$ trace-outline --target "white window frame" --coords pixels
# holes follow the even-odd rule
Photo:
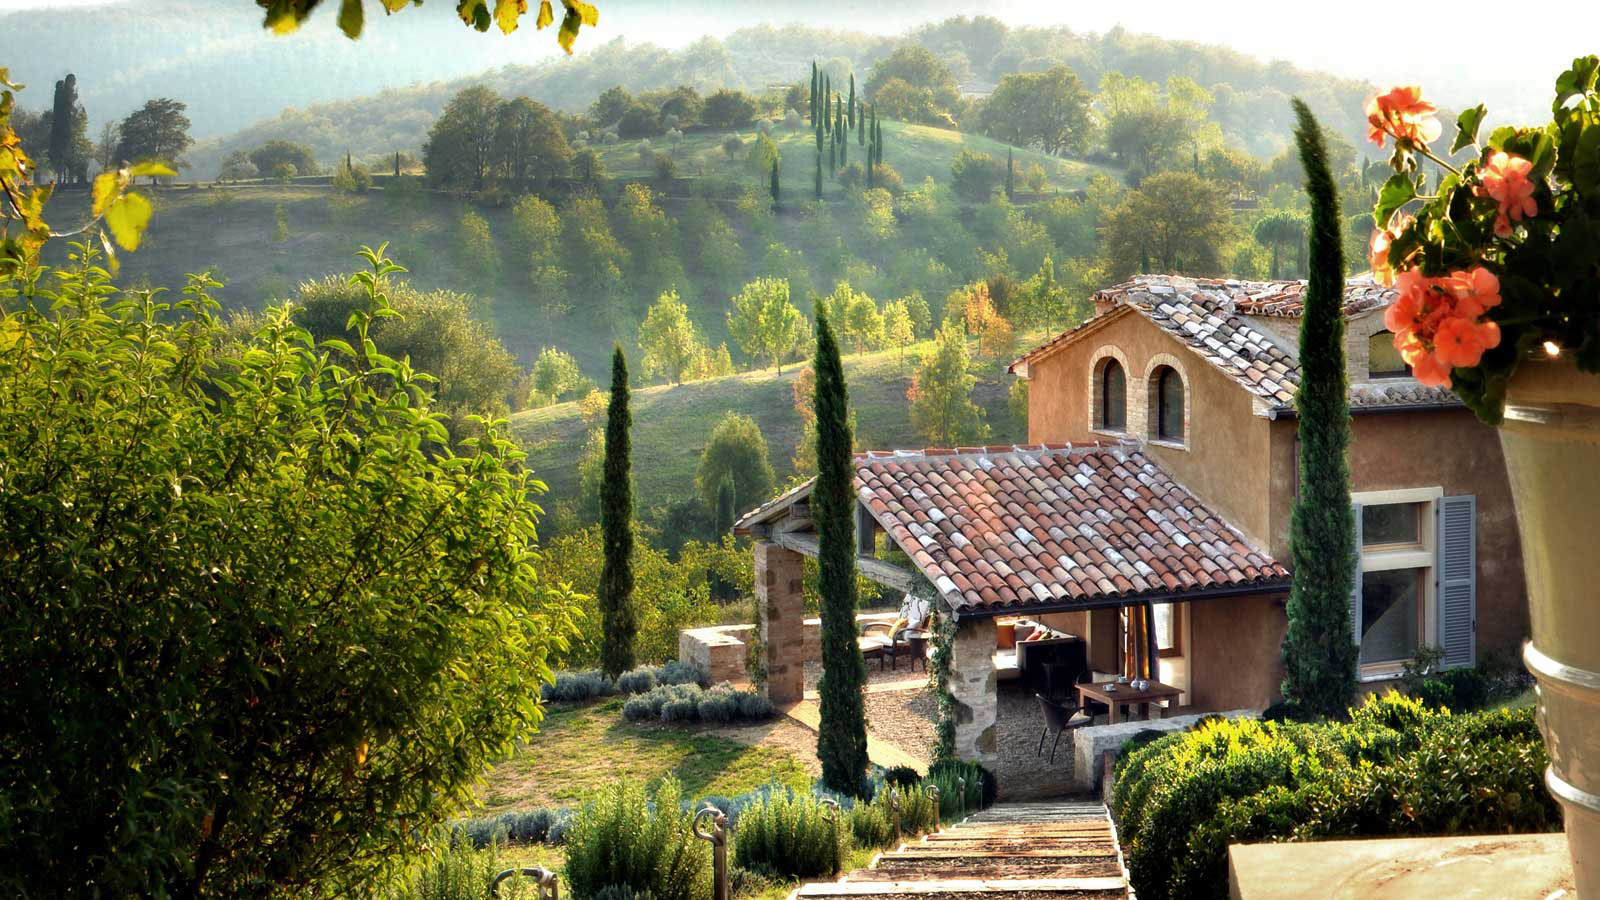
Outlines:
[[[1403,547],[1386,549],[1381,546],[1372,550],[1357,546],[1361,564],[1358,578],[1372,572],[1422,568],[1421,589],[1418,599],[1423,608],[1423,627],[1418,642],[1418,646],[1435,646],[1439,643],[1436,587],[1437,543],[1435,511],[1439,500],[1444,496],[1442,487],[1431,487],[1361,492],[1352,492],[1351,501],[1361,507],[1412,503],[1422,505],[1418,512],[1419,544],[1418,548]],[[1358,680],[1362,683],[1391,680],[1399,676],[1410,659],[1369,664],[1358,664]]]

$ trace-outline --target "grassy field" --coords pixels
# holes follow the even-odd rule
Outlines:
[[[693,491],[693,474],[711,427],[728,409],[754,417],[768,442],[770,459],[781,483],[793,474],[792,458],[805,426],[793,408],[792,385],[802,367],[788,364],[781,375],[770,369],[692,383],[641,388],[632,392],[634,466],[641,510]],[[928,443],[911,424],[906,395],[914,370],[913,355],[931,352],[931,342],[913,347],[902,364],[897,350],[846,356],[845,371],[858,424],[858,445],[864,449],[920,448]],[[556,498],[575,498],[578,488],[577,463],[587,436],[577,403],[569,402],[513,415],[511,428],[529,452],[530,462]],[[975,402],[985,410],[991,430],[988,443],[1008,443],[1025,439],[1025,429],[1012,418],[1005,402],[1012,378],[992,363],[976,373]],[[1031,347],[1032,334],[1018,344]]]
[[[907,188],[916,186],[929,176],[942,183],[949,180],[951,163],[963,149],[988,154],[1003,163],[1009,149],[1014,153],[1019,175],[1027,165],[1036,164],[1045,170],[1049,190],[1071,190],[1084,187],[1094,173],[1120,177],[1120,173],[1094,164],[1060,158],[1029,149],[1014,148],[984,136],[928,126],[880,120],[885,139],[884,163],[899,172]],[[727,132],[701,132],[685,134],[675,147],[662,138],[651,139],[651,148],[671,154],[680,177],[728,176],[730,167],[745,167],[750,143],[757,137],[754,128]],[[779,125],[772,134],[781,154],[781,177],[785,195],[807,200],[812,196],[815,160],[814,133],[803,124],[793,132]],[[596,147],[608,175],[632,178],[651,177],[654,173],[641,158],[638,141],[625,141]],[[729,133],[739,135],[745,147],[731,158],[721,147]],[[861,163],[865,158],[865,148],[856,143],[852,134],[846,162]],[[825,197],[840,190],[825,170],[824,187]],[[765,185],[766,174],[745,173],[753,181]]]
[[[539,734],[509,759],[493,767],[480,797],[481,807],[475,814],[492,814],[511,810],[576,805],[598,790],[623,778],[652,784],[670,773],[680,781],[686,796],[697,798],[712,794],[733,796],[773,782],[804,788],[811,780],[804,765],[790,753],[768,746],[751,746],[705,728],[626,722],[620,714],[622,701],[615,698],[588,705],[551,707]]]

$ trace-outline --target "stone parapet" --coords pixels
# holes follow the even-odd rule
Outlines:
[[[1076,789],[1082,792],[1097,792],[1102,786],[1102,769],[1105,754],[1109,752],[1115,756],[1127,740],[1144,731],[1156,731],[1164,734],[1185,730],[1192,727],[1202,719],[1211,716],[1220,716],[1227,719],[1258,718],[1261,712],[1251,709],[1238,709],[1223,712],[1181,715],[1168,718],[1081,727],[1071,730],[1075,757],[1074,777]]]

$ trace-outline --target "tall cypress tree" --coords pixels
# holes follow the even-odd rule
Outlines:
[[[852,71],[849,77],[848,118],[848,122],[849,128],[854,129],[856,122],[856,97],[854,76]]]
[[[732,470],[724,474],[717,488],[716,527],[717,540],[720,542],[722,536],[730,532],[736,520],[735,491],[735,485]]]
[[[866,138],[866,125],[867,115],[864,101],[862,101],[861,106],[856,119],[856,127],[858,146],[865,147],[867,143]]]
[[[848,162],[848,145],[849,131],[846,122],[846,118],[841,112],[840,121],[840,127],[838,131],[839,153],[839,163],[841,167],[847,166]]]
[[[831,77],[824,75],[822,101],[819,107],[819,112],[822,118],[825,132],[831,134],[832,128],[832,104]]]
[[[617,343],[614,348],[612,382],[608,411],[602,482],[600,488],[600,515],[604,557],[597,598],[601,616],[602,636],[601,660],[604,671],[614,677],[633,668],[637,623],[633,602],[634,581],[632,516],[633,512],[630,437],[631,422],[627,366],[622,347]]]
[[[819,683],[818,757],[822,765],[822,782],[833,791],[862,797],[868,763],[863,697],[867,669],[855,637],[856,585],[854,510],[856,495],[853,485],[852,438],[848,415],[848,398],[838,346],[821,304],[816,310],[817,332],[814,399],[817,471],[811,501],[818,542],[818,589],[821,611],[821,655],[824,669]]]
[[[1006,175],[1005,190],[1008,201],[1014,201],[1014,155],[1012,149],[1008,146],[1007,170]]]
[[[814,184],[815,198],[817,201],[821,201],[823,196],[822,161],[822,154],[819,136],[819,144],[816,155],[815,186]]]
[[[814,128],[817,123],[818,100],[820,92],[820,87],[817,63],[813,59],[810,85],[809,122]]]
[[[777,208],[780,201],[780,186],[779,163],[776,158],[772,161],[770,176],[770,192],[774,208]]]
[[[1347,460],[1349,425],[1342,308],[1345,270],[1339,204],[1320,127],[1303,102],[1295,98],[1296,141],[1304,172],[1310,209],[1308,234],[1309,270],[1299,335],[1300,385],[1297,394],[1300,486],[1291,515],[1292,586],[1287,611],[1289,623],[1283,647],[1286,675],[1282,687],[1284,697],[1311,715],[1340,716],[1355,696],[1358,653],[1350,613],[1356,552]]]

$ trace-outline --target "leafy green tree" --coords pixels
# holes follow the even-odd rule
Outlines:
[[[627,274],[632,268],[631,254],[617,239],[611,227],[610,219],[601,200],[593,194],[583,193],[574,199],[563,217],[563,257],[573,276],[577,293],[599,304],[598,314],[617,315],[626,297]]]
[[[770,193],[775,210],[780,202],[780,177],[779,160],[775,158],[772,162],[770,170]]]
[[[822,781],[831,790],[854,796],[865,796],[868,761],[863,694],[867,670],[856,640],[855,617],[857,606],[854,472],[848,395],[837,345],[826,314],[820,307],[817,314],[817,339],[815,363],[816,454],[819,473],[810,496],[818,538],[818,590],[821,612],[821,656],[824,670],[819,683],[818,757],[822,765]]]
[[[632,96],[618,84],[600,93],[588,108],[587,117],[591,123],[602,128],[617,124],[622,117],[633,104]]]
[[[473,284],[483,290],[490,288],[498,274],[500,262],[498,249],[493,241],[487,220],[475,211],[468,209],[458,219],[453,249],[459,266]]]
[[[260,171],[243,150],[235,150],[222,162],[219,178],[226,181],[235,181],[256,178]]]
[[[582,393],[592,386],[592,382],[583,375],[576,360],[569,354],[554,347],[545,347],[540,352],[530,372],[530,388],[529,405],[536,408],[546,406],[571,398],[575,394]]]
[[[1291,514],[1292,586],[1287,608],[1289,624],[1283,647],[1286,675],[1282,687],[1284,697],[1313,715],[1338,716],[1347,709],[1355,695],[1358,649],[1352,635],[1350,604],[1354,588],[1355,533],[1347,458],[1350,435],[1344,350],[1344,270],[1339,203],[1318,123],[1301,100],[1295,99],[1296,139],[1306,174],[1306,191],[1310,204],[1310,275],[1306,286],[1299,338],[1299,355],[1302,371],[1297,397],[1300,484]]]
[[[1252,230],[1255,241],[1270,249],[1271,253],[1270,277],[1275,280],[1281,277],[1280,253],[1285,246],[1304,248],[1306,240],[1306,220],[1297,214],[1286,211],[1277,211],[1268,214],[1257,220]],[[1302,266],[1304,255],[1302,251],[1301,256]],[[1297,266],[1296,272],[1302,268]]]
[[[1036,146],[1050,154],[1081,153],[1086,150],[1093,130],[1090,105],[1092,99],[1070,67],[1060,65],[1043,72],[1014,74],[1003,77],[984,106],[979,121],[984,133],[1013,145],[1027,147]]]
[[[614,678],[634,667],[637,618],[634,608],[633,533],[633,493],[630,439],[631,422],[627,364],[620,344],[614,347],[611,388],[606,429],[604,473],[601,487],[600,520],[605,552],[598,597],[603,638],[601,665],[606,674]]]
[[[767,444],[754,418],[729,411],[714,425],[698,463],[695,476],[696,489],[706,504],[714,506],[718,487],[725,478],[731,477],[736,489],[736,506],[740,509],[750,509],[769,499],[774,489],[776,478],[769,461]]]
[[[729,333],[749,357],[772,365],[781,376],[783,362],[797,350],[805,336],[805,320],[799,310],[789,301],[789,281],[779,278],[758,278],[746,284],[730,301],[732,309],[727,315]]]
[[[642,356],[642,362],[647,375],[665,377],[673,384],[681,383],[705,350],[701,336],[689,317],[687,307],[679,298],[675,290],[662,293],[651,307],[639,329],[638,343]]]
[[[655,195],[647,185],[631,182],[624,189],[614,211],[617,235],[630,253],[633,264],[629,282],[641,297],[640,307],[664,291],[686,289],[689,285],[681,262],[676,254],[674,224],[656,202]]]
[[[313,152],[309,146],[285,140],[271,140],[249,153],[249,157],[258,172],[273,172],[279,164],[286,163],[294,167],[296,174],[310,176],[320,173]]]
[[[906,299],[902,299],[888,302],[883,311],[883,329],[885,337],[889,344],[899,350],[899,362],[904,362],[905,349],[916,340],[915,328]]]
[[[908,43],[900,46],[891,54],[874,65],[865,85],[865,95],[877,105],[882,105],[887,115],[930,124],[946,124],[949,120],[949,112],[959,106],[960,88],[948,67],[929,50],[921,45]],[[926,93],[927,100],[917,111],[920,115],[913,118],[896,113],[897,100],[882,96],[886,91],[892,95],[898,90],[889,84],[895,81],[912,90]]]
[[[496,166],[496,133],[502,100],[490,88],[476,84],[460,91],[451,98],[429,131],[423,147],[423,163],[430,181],[437,185],[470,190],[484,190]]]
[[[372,187],[373,181],[370,172],[362,165],[358,163],[351,163],[348,158],[338,162],[331,184],[335,191],[345,194],[364,193]]]
[[[517,199],[511,210],[510,242],[519,257],[532,270],[559,262],[562,221],[554,207],[547,201],[537,195],[525,195]]]
[[[844,320],[851,340],[859,354],[876,347],[881,344],[884,338],[884,318],[871,297],[862,292],[853,292],[844,308]]]
[[[498,176],[515,191],[525,192],[556,177],[566,175],[571,165],[572,152],[555,114],[544,105],[523,96],[503,102],[499,108],[493,134],[491,151]]]
[[[186,166],[184,155],[194,142],[188,133],[191,123],[186,114],[187,104],[168,98],[148,100],[144,106],[127,116],[118,128],[120,137],[116,153],[119,160],[130,162],[158,162],[175,169]]]
[[[1181,76],[1168,78],[1164,91],[1148,81],[1110,71],[1100,78],[1097,105],[1102,112],[1105,145],[1109,153],[1123,165],[1130,184],[1138,184],[1144,177],[1176,166],[1181,150],[1192,149],[1197,152],[1221,140],[1220,128],[1207,120],[1214,98],[1191,79]]]
[[[913,425],[934,445],[950,446],[984,437],[987,432],[982,410],[972,401],[972,391],[977,381],[968,371],[970,359],[965,335],[958,323],[945,325],[938,334],[934,353],[923,363],[907,393]]]
[[[920,291],[914,290],[902,299],[912,322],[915,337],[919,337],[929,334],[933,322],[930,307]]]
[[[497,0],[493,3],[467,1],[458,3],[458,14],[465,24],[481,32],[486,32],[492,27],[498,27],[502,33],[509,34],[519,27],[522,16],[528,12],[528,4],[511,0]],[[319,4],[321,0],[289,0],[266,4],[264,28],[277,34],[286,34],[298,28]],[[559,0],[564,12],[557,35],[558,44],[569,56],[581,27],[597,25],[598,19],[598,6],[581,0]],[[352,41],[360,36],[364,28],[364,4],[358,0],[348,0],[341,4],[336,25]],[[534,22],[535,28],[541,30],[554,22],[551,0],[541,0]],[[407,8],[403,0],[380,0],[386,13],[395,13]]]
[[[706,125],[717,128],[740,128],[748,126],[756,114],[757,106],[755,99],[745,92],[724,88],[706,97],[701,113],[701,121]]]
[[[736,494],[734,482],[731,472],[718,483],[716,510],[715,533],[720,539],[721,535],[728,534],[732,529],[737,517]]]
[[[991,155],[963,149],[951,164],[952,187],[956,194],[964,200],[974,203],[987,202],[995,191],[1000,187],[1005,176],[1005,169]]]
[[[574,600],[564,586],[541,577],[533,498],[541,493],[513,440],[496,425],[456,453],[435,419],[430,387],[410,365],[366,345],[367,328],[385,311],[389,263],[374,252],[358,283],[364,297],[344,338],[315,345],[280,306],[236,338],[218,320],[209,277],[192,276],[172,317],[153,298],[116,292],[92,252],[80,255],[65,279],[32,278],[5,283],[21,295],[0,352],[0,471],[0,557],[8,561],[0,587],[0,781],[0,891],[9,896],[172,896],[269,900],[298,896],[369,896],[391,881],[472,794],[484,769],[538,729],[551,650],[567,639]]]
[[[1148,266],[1166,274],[1213,275],[1220,272],[1222,248],[1233,238],[1232,211],[1219,189],[1192,173],[1174,171],[1149,177],[1139,188],[1126,193],[1121,203],[1107,214],[1102,228],[1102,240],[1113,278],[1120,280]]]

